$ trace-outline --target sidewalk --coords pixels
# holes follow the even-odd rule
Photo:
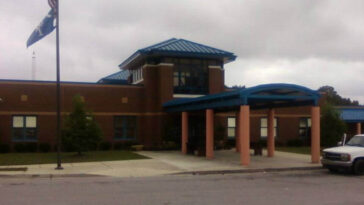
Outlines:
[[[215,158],[212,160],[208,160],[203,157],[198,157],[190,155],[183,155],[177,151],[161,151],[157,152],[151,151],[142,151],[137,153],[152,158],[150,159],[131,160],[119,161],[97,162],[75,163],[68,163],[62,164],[64,170],[55,170],[56,165],[52,164],[7,166],[1,166],[0,169],[9,168],[22,168],[26,167],[27,171],[0,171],[0,177],[34,177],[39,176],[46,177],[69,176],[89,176],[93,175],[119,177],[141,177],[174,174],[221,173],[251,172],[269,170],[306,169],[313,169],[320,168],[321,164],[314,164],[310,163],[310,155],[295,154],[275,151],[275,157],[271,158],[266,157],[264,151],[262,156],[251,156],[251,163],[249,167],[244,167],[239,164],[239,154],[232,150],[222,150],[220,151],[215,151]]]

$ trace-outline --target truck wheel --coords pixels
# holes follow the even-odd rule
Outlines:
[[[356,161],[355,162],[355,163],[353,167],[354,174],[359,175],[363,175],[364,173],[364,160],[358,160]]]

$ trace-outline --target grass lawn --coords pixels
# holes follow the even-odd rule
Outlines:
[[[81,156],[76,155],[76,153],[61,153],[62,163],[83,162],[109,161],[124,160],[147,159],[149,158],[129,151],[94,151],[85,153]],[[56,152],[50,153],[12,153],[0,154],[0,166],[11,165],[19,165],[42,164],[47,164],[56,163]]]
[[[279,151],[288,152],[302,154],[309,154],[310,156],[311,152],[311,147],[276,147],[276,150]]]

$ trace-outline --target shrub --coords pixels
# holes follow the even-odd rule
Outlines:
[[[135,141],[128,141],[124,142],[124,149],[127,150],[131,150],[131,147],[134,145],[136,145],[139,144]]]
[[[326,105],[322,107],[321,118],[321,145],[325,147],[336,146],[337,142],[341,140],[341,138],[346,130],[346,125],[341,119],[339,111],[332,106],[328,104],[326,104]]]
[[[288,140],[287,142],[287,146],[292,147],[299,147],[304,145],[304,144],[303,140],[299,139],[291,139],[293,140]]]
[[[40,143],[39,146],[39,150],[40,152],[44,152],[45,153],[50,151],[51,147],[49,143]]]
[[[120,150],[124,149],[124,144],[120,142],[116,143],[114,145],[114,150]]]
[[[10,146],[7,144],[0,144],[0,153],[6,153],[10,152]]]
[[[38,147],[37,143],[27,143],[26,142],[25,147],[26,152],[36,152],[37,151],[37,147]]]
[[[98,144],[96,143],[90,143],[89,146],[89,150],[92,151],[96,151],[98,148]]]
[[[93,148],[100,142],[102,133],[100,128],[94,119],[92,113],[86,111],[86,106],[84,102],[80,96],[77,95],[73,97],[72,103],[73,107],[72,112],[68,115],[64,121],[64,127],[62,130],[62,142],[64,146],[74,149],[80,156],[83,152],[88,151]]]
[[[135,141],[126,141],[124,142],[118,142],[114,144],[114,150],[132,150],[132,146],[135,145],[139,144]]]
[[[162,142],[162,144],[160,148],[163,150],[176,150],[180,148],[178,146],[175,142],[171,141],[165,141],[167,142]],[[130,147],[136,146],[134,145]]]
[[[14,145],[14,150],[17,152],[23,153],[27,151],[26,148],[25,144],[21,143],[17,143],[15,144]]]
[[[111,143],[106,141],[102,142],[101,141],[99,148],[100,150],[105,151],[112,149],[111,148]]]

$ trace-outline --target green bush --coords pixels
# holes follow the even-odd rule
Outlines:
[[[0,153],[6,153],[10,152],[10,146],[7,144],[0,144]]]
[[[70,143],[64,143],[64,141],[61,147],[61,150],[65,152],[75,152],[76,150],[76,148]],[[57,145],[55,145],[55,151],[57,151]]]
[[[164,150],[178,150],[180,147],[175,142],[171,141],[164,141],[166,142],[162,142],[161,149]]]
[[[125,141],[123,142],[118,142],[114,144],[114,150],[131,150],[133,145],[137,145],[138,143],[135,141]]]
[[[111,143],[106,141],[102,142],[101,142],[99,146],[99,149],[103,151],[107,151],[111,149]]]
[[[23,153],[27,151],[26,148],[25,144],[21,143],[16,143],[15,145],[14,143],[14,148],[15,152]]]
[[[300,147],[304,145],[304,144],[303,140],[299,139],[292,139],[287,141],[287,146],[292,147]]]
[[[36,144],[38,143],[26,143],[25,146],[26,152],[37,152],[38,145]]]
[[[42,152],[46,153],[50,151],[51,147],[52,146],[48,143],[40,143],[39,146],[39,151]]]
[[[114,150],[120,150],[125,149],[124,144],[125,143],[118,142],[116,143],[114,143]]]
[[[336,146],[338,141],[340,141],[343,135],[346,130],[346,125],[341,119],[339,111],[332,106],[328,104],[324,106],[323,106],[321,111],[321,145],[325,147]]]
[[[80,95],[76,95],[73,97],[72,104],[73,108],[71,113],[64,119],[64,125],[62,131],[62,142],[65,147],[70,148],[77,152],[79,156],[82,155],[82,152],[85,152],[95,148],[95,144],[97,144],[100,142],[102,134],[101,128],[99,126],[96,122],[92,113],[86,110],[86,106]]]
[[[96,151],[98,148],[98,143],[90,143],[89,146],[89,151]]]

